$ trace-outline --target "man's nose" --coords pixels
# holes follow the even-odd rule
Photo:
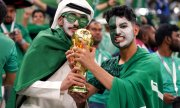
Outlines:
[[[74,23],[74,25],[79,26],[78,20],[77,19]]]
[[[116,28],[116,34],[119,35],[121,34],[121,32],[120,28]]]

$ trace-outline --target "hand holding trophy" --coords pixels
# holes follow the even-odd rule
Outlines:
[[[93,41],[92,36],[90,32],[91,31],[89,31],[85,29],[80,29],[76,30],[76,31],[72,37],[72,43],[73,43],[72,47],[77,47],[82,49],[86,47],[90,50],[91,46],[93,45]],[[74,85],[69,89],[69,91],[74,92],[86,93],[87,91],[87,90],[85,86],[82,87]],[[79,74],[84,75],[82,76],[86,77],[86,73],[87,69],[80,64],[79,62],[75,62],[75,66],[80,68],[80,70],[76,72]]]

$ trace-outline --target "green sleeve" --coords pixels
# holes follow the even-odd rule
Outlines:
[[[8,58],[6,64],[5,63],[4,70],[7,72],[17,72],[18,68],[17,59],[17,53],[16,49],[15,44],[14,44],[11,50],[9,56],[8,54]]]
[[[120,76],[120,72],[123,66],[121,64],[121,66],[117,64],[118,58],[116,57],[114,58],[113,58],[103,62],[101,66],[101,67],[107,71],[107,72],[113,76],[119,77]],[[89,78],[88,83],[89,83],[94,86],[101,91],[98,92],[102,93],[106,88],[99,82],[101,81],[99,81],[94,77],[90,79]],[[112,70],[115,68],[118,68],[116,70]]]
[[[23,38],[26,42],[31,43],[32,41],[32,40],[27,29],[22,26],[20,26],[21,31]]]

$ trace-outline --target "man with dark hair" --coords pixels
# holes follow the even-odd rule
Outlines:
[[[26,11],[23,16],[24,16],[23,21],[23,25],[26,26],[27,26],[27,28],[31,37],[32,41],[40,31],[44,30],[49,28],[49,24],[46,24],[45,21],[46,16],[44,11],[37,9],[32,12],[32,13],[27,10]],[[29,19],[31,14],[32,14],[32,23],[28,23]]]
[[[1,88],[3,84],[6,87],[4,88],[9,87],[13,85],[16,74],[15,71],[16,73],[18,69],[17,60],[17,54],[15,44],[12,40],[5,36],[4,34],[0,33],[0,50],[1,48],[0,59],[0,86]],[[2,23],[3,19],[5,16],[7,12],[6,7],[6,6],[3,1],[0,0],[0,24]],[[1,106],[2,98],[3,100],[2,91],[0,87],[0,107],[3,108],[4,108],[4,103],[3,106]],[[2,77],[2,76],[5,76],[3,80]],[[6,90],[5,93],[6,95]]]
[[[2,25],[1,23],[0,31],[4,33],[5,35],[9,37],[15,42],[18,56],[18,65],[20,66],[23,59],[24,55],[30,44],[31,40],[31,39],[27,30],[21,25],[16,23],[16,9],[22,8],[24,7],[31,6],[30,3],[24,0],[4,0],[5,3],[7,7],[7,14],[4,19]]]
[[[89,91],[89,95],[90,95],[98,90],[101,90],[98,92],[102,92],[105,88],[111,91],[110,92],[107,108],[162,108],[162,102],[163,96],[161,92],[162,90],[162,80],[160,70],[160,65],[158,65],[158,60],[156,55],[152,55],[143,49],[137,47],[135,42],[135,38],[138,33],[139,29],[136,25],[136,17],[132,9],[124,5],[122,6],[115,7],[108,11],[106,19],[109,25],[110,29],[111,39],[113,44],[120,49],[120,55],[107,61],[102,63],[101,67],[97,65],[94,61],[94,57],[92,55],[94,54],[95,50],[90,51],[85,49],[73,48],[74,52],[68,55],[67,54],[67,58],[71,57],[75,57],[75,61],[80,63],[84,66],[89,69],[96,78],[91,78],[88,82],[93,85],[88,85]],[[74,66],[73,71],[79,70],[79,68]]]
[[[34,40],[31,46],[27,52],[25,56],[21,67],[16,79],[15,88],[14,86],[15,91],[20,95],[16,101],[17,103],[19,98],[20,100],[20,96],[27,96],[26,100],[23,100],[19,106],[14,106],[13,107],[14,103],[9,103],[9,108],[14,108],[18,107],[23,108],[75,108],[79,107],[79,104],[75,102],[72,98],[68,93],[68,89],[73,85],[84,86],[85,82],[84,76],[76,73],[72,73],[66,59],[65,52],[70,49],[72,45],[71,38],[76,30],[82,28],[86,27],[93,17],[93,10],[86,0],[64,0],[59,3],[53,23],[51,28],[41,31]],[[12,97],[13,100],[16,97]]]
[[[32,14],[32,23],[30,24],[28,24],[27,28],[29,32],[32,39],[33,40],[37,34],[41,31],[49,28],[49,24],[45,24],[45,20],[46,16],[44,11],[40,10],[34,10]]]
[[[154,52],[155,50],[156,45],[155,36],[155,30],[153,26],[149,25],[143,25],[140,27],[139,36],[138,34],[137,39],[139,39],[144,43],[147,48],[149,52]]]
[[[180,96],[180,59],[172,55],[173,52],[180,52],[180,33],[178,32],[179,28],[175,25],[167,24],[163,24],[157,29],[155,37],[158,47],[157,56],[158,54],[161,66],[161,73],[163,77],[163,86],[164,100],[164,104],[163,108],[172,108],[172,104],[174,104],[174,106],[173,108],[175,107],[175,104],[180,105],[180,99],[179,101],[176,97]]]

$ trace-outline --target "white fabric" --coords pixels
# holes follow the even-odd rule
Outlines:
[[[18,94],[23,95],[30,96],[23,104],[21,107],[22,108],[77,108],[76,105],[75,101],[73,99],[67,92],[68,91],[61,91],[60,93],[60,88],[62,80],[67,76],[70,71],[70,69],[68,63],[69,62],[65,62],[63,66],[60,67],[55,74],[52,75],[48,80],[43,82],[44,81],[37,81],[34,83],[28,88],[19,92]]]
[[[58,18],[62,15],[62,13],[70,11],[76,12],[82,14],[86,14],[88,16],[89,22],[90,22],[93,17],[94,13],[93,9],[92,8],[88,3],[86,0],[62,0],[59,4],[57,9],[56,12],[53,23],[52,24],[51,28],[54,29],[57,27]],[[70,3],[73,3],[82,7],[89,9],[91,11],[91,15],[89,15],[81,11],[67,7],[66,5]]]

